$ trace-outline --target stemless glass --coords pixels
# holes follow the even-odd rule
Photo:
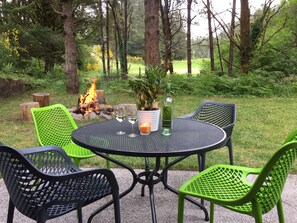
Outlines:
[[[126,115],[125,108],[125,106],[117,105],[119,106],[115,106],[114,109],[116,120],[120,122],[120,129],[122,129],[122,123],[125,119]],[[125,132],[121,130],[115,133],[118,135],[123,135],[127,132]]]
[[[127,136],[131,137],[135,137],[139,134],[134,133],[134,125],[137,121],[137,108],[134,106],[130,106],[128,107],[127,108],[127,116],[128,120],[132,125],[132,133]]]

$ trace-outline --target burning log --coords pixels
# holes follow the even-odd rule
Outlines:
[[[93,80],[90,88],[86,91],[84,95],[80,95],[80,97],[78,100],[77,107],[75,110],[71,111],[76,114],[81,114],[83,115],[83,119],[91,119],[97,116],[97,117],[101,116],[106,117],[110,116],[111,117],[113,110],[112,106],[110,106],[106,105],[105,93],[104,90],[96,90],[96,82],[97,81]]]

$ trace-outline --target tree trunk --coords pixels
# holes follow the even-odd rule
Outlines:
[[[170,11],[169,3],[168,0],[164,1],[164,6],[162,5],[162,1],[160,1],[160,8],[161,14],[162,24],[164,39],[164,54],[163,58],[164,62],[164,67],[166,70],[167,71],[169,70],[171,74],[173,73],[172,60],[172,38],[170,21],[169,17]]]
[[[119,3],[116,1],[111,2],[111,4],[110,4],[115,26],[116,35],[117,47],[119,55],[120,68],[121,76],[122,79],[126,79],[128,78],[127,73],[127,43],[128,35],[127,37],[128,30],[127,21],[128,23],[127,7],[127,0],[121,0],[122,8],[119,8]],[[117,12],[119,9],[121,12],[122,18]]]
[[[188,3],[187,6],[187,64],[188,76],[191,76],[192,74],[192,66],[191,59],[192,53],[191,48],[192,50],[191,43],[191,23],[192,21],[191,14],[192,0],[188,0],[187,3]]]
[[[155,65],[159,66],[160,64],[159,42],[159,0],[144,0],[145,14],[145,56],[144,54],[145,65]]]
[[[49,106],[50,96],[50,94],[48,93],[34,93],[33,96],[33,102],[37,102],[39,103],[39,107],[44,107]]]
[[[107,74],[109,77],[110,73],[110,52],[109,41],[110,37],[109,24],[109,7],[107,2],[105,3],[106,5],[106,44],[107,60]]]
[[[236,0],[233,0],[232,11],[231,19],[230,32],[230,38],[229,53],[228,70],[228,74],[229,76],[233,76],[233,65],[234,47],[234,41],[235,29],[235,25],[236,7]]]
[[[128,69],[127,53],[127,49],[128,33],[128,5],[127,0],[122,0],[123,10],[124,11],[123,14],[124,15],[123,22],[123,57],[122,56],[123,64],[122,75],[122,79],[127,79]]]
[[[44,70],[45,73],[49,73],[47,72],[53,73],[55,64],[55,60],[50,54],[46,54],[44,59],[45,63]]]
[[[249,68],[250,50],[249,42],[250,32],[250,16],[249,1],[247,0],[241,0],[241,6],[240,25],[240,45],[241,65],[241,73],[246,74],[249,72]]]
[[[70,94],[75,94],[79,93],[79,84],[77,72],[76,50],[75,31],[74,26],[73,15],[72,10],[73,12],[72,0],[63,0],[62,2],[62,6],[63,10],[62,15],[64,34],[65,38],[64,37],[65,53],[65,63],[66,85],[66,92]]]
[[[211,6],[210,0],[207,0],[207,11],[208,21],[209,37],[209,47],[210,57],[211,67],[211,71],[214,71],[215,70],[214,59],[214,49],[213,36],[211,20],[212,20],[211,17],[211,13],[210,8],[211,10],[210,6]]]
[[[39,103],[37,102],[26,102],[21,104],[20,103],[20,108],[21,120],[25,122],[28,122],[33,123],[33,119],[31,111],[32,108],[39,108]]]
[[[117,33],[116,29],[114,29],[114,33],[115,45],[115,54],[116,68],[116,72],[118,79],[119,77],[119,61],[118,56],[119,58],[118,53],[118,46]]]
[[[99,35],[100,40],[99,41],[101,48],[101,57],[102,63],[103,75],[106,76],[107,72],[106,73],[106,68],[105,51],[105,41],[103,29],[104,29],[103,20],[102,2],[103,1],[99,0],[99,1],[99,14],[100,18],[99,23]]]
[[[221,73],[223,76],[224,72],[222,58],[221,50],[220,45],[219,39],[217,31],[217,28],[215,24],[215,20],[214,23],[215,31],[216,41],[217,47],[219,60],[220,64]]]

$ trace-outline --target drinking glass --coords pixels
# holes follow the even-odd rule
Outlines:
[[[127,136],[131,137],[135,137],[139,134],[134,133],[134,125],[137,121],[138,117],[137,119],[137,108],[134,106],[130,106],[128,107],[127,108],[127,116],[128,120],[132,125],[132,133]]]
[[[120,129],[122,129],[122,123],[125,119],[126,115],[125,106],[117,105],[119,106],[115,106],[114,109],[116,120],[120,122]],[[123,135],[127,132],[125,132],[121,130],[115,133],[118,135]]]

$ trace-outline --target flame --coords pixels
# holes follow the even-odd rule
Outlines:
[[[86,109],[85,112],[89,112],[98,110],[98,103],[96,91],[96,80],[94,79],[93,78],[91,86],[86,92],[84,95],[80,95],[80,98],[79,107],[82,108]]]

